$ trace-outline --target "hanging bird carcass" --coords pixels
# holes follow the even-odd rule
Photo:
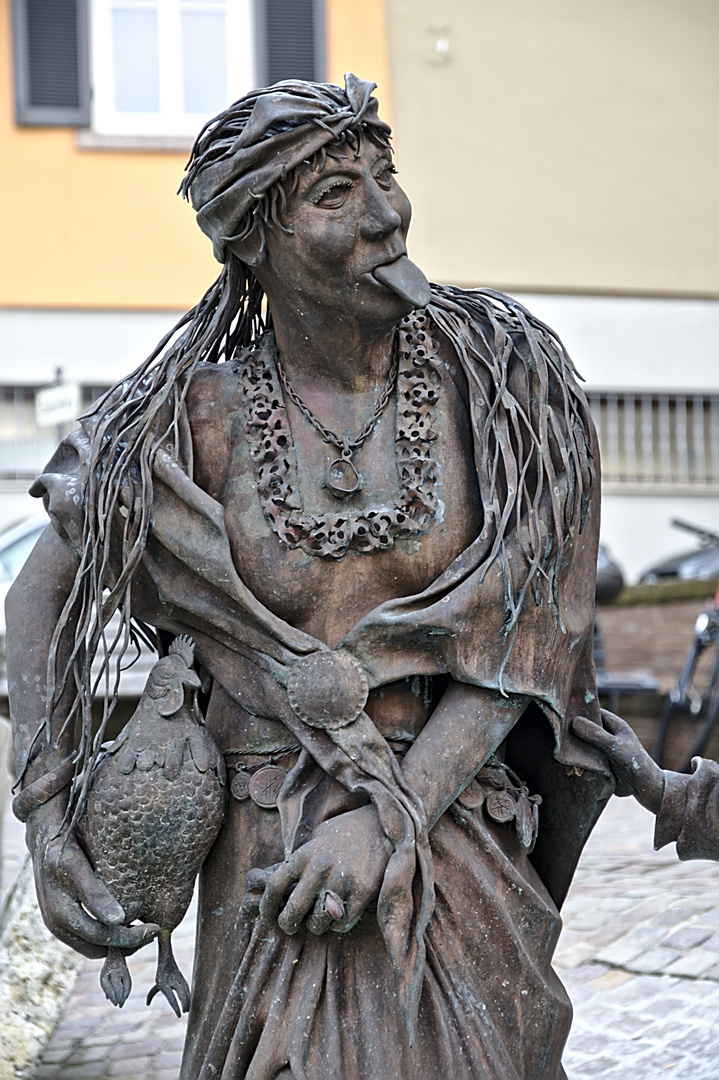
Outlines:
[[[190,990],[174,959],[170,937],[189,907],[197,874],[219,832],[225,812],[226,771],[222,756],[205,727],[196,697],[201,682],[193,667],[194,643],[187,637],[177,637],[151,671],[137,709],[117,739],[103,753],[94,771],[78,833],[95,871],[123,907],[128,925],[136,919],[159,925],[157,979],[148,996],[148,1005],[158,991],[162,992],[178,1016],[189,1009]],[[101,984],[108,999],[120,1007],[126,1001],[132,985],[123,950],[110,948],[101,975]]]

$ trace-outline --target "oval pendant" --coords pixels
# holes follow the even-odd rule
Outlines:
[[[238,769],[230,784],[230,792],[235,799],[242,802],[249,798],[249,787],[251,775],[243,769]]]
[[[342,457],[334,460],[327,468],[325,479],[325,485],[334,497],[340,499],[356,494],[362,486],[362,482],[358,472],[351,460]]]

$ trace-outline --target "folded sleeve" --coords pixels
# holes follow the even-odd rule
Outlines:
[[[719,860],[719,764],[700,758],[694,758],[692,762],[693,773],[689,775],[669,772],[666,775],[664,794],[655,829],[654,846],[658,849],[676,840],[677,854],[681,860],[700,859]]]

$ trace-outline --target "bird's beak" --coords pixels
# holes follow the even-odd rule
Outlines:
[[[201,685],[201,680],[195,671],[190,670],[186,676],[182,676],[182,680],[184,685],[191,687],[195,689],[199,689]]]

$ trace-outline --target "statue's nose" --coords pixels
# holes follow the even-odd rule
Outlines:
[[[383,239],[401,228],[402,218],[390,201],[385,193],[373,179],[367,186],[366,206],[360,229],[363,237],[372,240]]]

